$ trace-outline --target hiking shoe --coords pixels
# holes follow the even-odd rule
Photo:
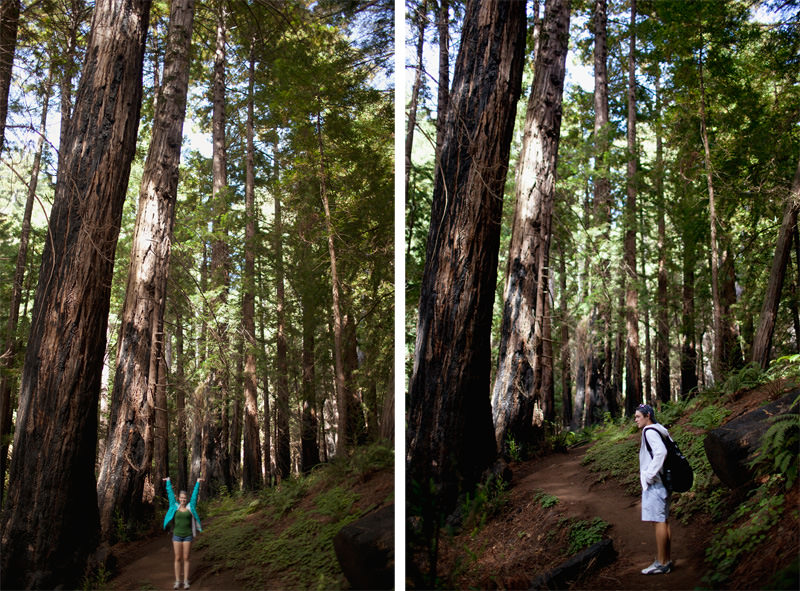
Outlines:
[[[190,585],[188,581],[189,580],[185,581],[184,580],[183,589],[187,590],[190,589]]]
[[[653,564],[642,570],[642,574],[648,575],[661,574],[666,574],[670,572],[672,566],[671,562],[665,565],[661,564],[656,560]]]
[[[174,589],[179,589],[180,585],[180,581],[175,581],[173,588]]]

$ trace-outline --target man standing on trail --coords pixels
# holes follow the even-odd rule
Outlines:
[[[651,565],[641,571],[644,574],[666,574],[672,570],[672,562],[670,558],[671,542],[671,534],[668,522],[668,492],[665,487],[660,474],[668,452],[661,436],[669,436],[667,429],[662,425],[656,422],[654,410],[650,405],[642,404],[635,410],[634,419],[638,428],[643,430],[639,455],[640,477],[642,488],[642,521],[650,522],[654,524],[657,549],[657,558]]]

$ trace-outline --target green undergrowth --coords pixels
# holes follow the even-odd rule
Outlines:
[[[767,373],[751,365],[729,376],[722,384],[682,401],[665,404],[656,412],[657,421],[665,425],[694,470],[694,483],[689,492],[672,495],[670,513],[686,525],[703,515],[708,516],[714,528],[706,555],[708,570],[703,582],[713,588],[723,588],[739,563],[768,539],[780,520],[785,518],[798,519],[796,503],[787,503],[787,495],[798,477],[798,450],[800,446],[800,415],[791,414],[773,418],[756,460],[752,465],[756,477],[749,487],[733,492],[721,483],[714,474],[704,450],[706,434],[722,424],[732,411],[728,407],[739,392],[773,382],[777,385],[800,381],[800,356],[796,355],[777,360]],[[585,455],[583,463],[596,474],[599,481],[614,477],[632,495],[637,496],[642,492],[639,481],[638,458],[641,437],[632,419],[607,420],[604,424],[591,427],[583,436],[594,442]],[[787,566],[796,570],[797,564]]]
[[[377,445],[355,451],[354,456],[319,466],[308,475],[291,478],[258,493],[234,493],[214,500],[203,507],[208,523],[205,534],[198,537],[195,548],[206,552],[204,559],[212,563],[212,570],[232,569],[243,586],[252,589],[274,588],[293,589],[335,589],[349,586],[340,569],[332,543],[339,530],[382,504],[393,502],[391,497],[370,506],[360,503],[361,497],[354,489],[376,472],[393,469],[394,453],[389,447]]]

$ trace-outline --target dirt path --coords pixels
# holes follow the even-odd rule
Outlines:
[[[109,581],[108,588],[118,591],[172,590],[174,583],[174,557],[170,532],[163,532],[163,534],[132,543],[123,548],[115,549],[118,569],[116,576]],[[205,560],[203,551],[193,549],[190,556],[191,567],[190,572],[190,582],[192,591],[233,590],[242,588],[241,583],[235,579],[232,572],[228,570],[217,571]]]
[[[613,540],[619,558],[611,565],[601,570],[585,584],[588,589],[693,589],[701,584],[701,578],[704,572],[704,555],[711,528],[708,523],[694,522],[688,527],[671,518],[673,572],[667,575],[647,576],[640,573],[641,569],[651,564],[656,554],[655,539],[652,525],[641,521],[641,502],[639,497],[631,497],[615,481],[596,483],[596,475],[580,464],[587,448],[582,447],[565,454],[553,454],[527,466],[514,475],[515,487],[544,491],[559,498],[559,507],[569,515],[584,519],[599,517],[611,525],[608,534]]]

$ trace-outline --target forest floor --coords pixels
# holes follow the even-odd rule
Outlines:
[[[334,552],[332,539],[342,526],[393,502],[394,481],[393,450],[374,445],[351,458],[319,466],[308,475],[295,477],[257,493],[233,493],[199,505],[203,528],[193,544],[191,552],[190,585],[194,591],[216,590],[275,589],[283,590],[317,588],[326,589],[349,589]],[[112,550],[116,567],[112,578],[96,584],[92,588],[116,591],[170,590],[174,583],[174,563],[171,533],[160,529],[136,540],[115,545]]]
[[[627,589],[680,590],[715,587],[703,578],[714,568],[706,560],[706,554],[723,519],[713,519],[707,512],[696,512],[686,519],[671,518],[673,572],[666,575],[642,575],[641,570],[652,563],[657,553],[653,525],[641,521],[640,490],[633,494],[631,483],[600,475],[582,462],[593,444],[582,444],[568,450],[512,464],[513,478],[497,508],[485,510],[480,520],[468,520],[459,531],[441,537],[438,566],[438,587],[465,589],[528,589],[533,580],[561,564],[574,554],[581,536],[610,537],[618,557],[608,566],[586,570],[570,589]],[[782,516],[758,544],[738,562],[723,587],[742,589],[767,588],[773,576],[798,559],[800,532],[798,482],[787,493]],[[778,395],[778,388],[773,384],[731,396],[726,405],[728,421],[747,412]],[[720,493],[733,506],[745,492]],[[638,452],[638,432],[624,439]],[[634,457],[630,468],[638,485],[638,466]],[[682,429],[692,429],[685,419],[680,419]],[[694,490],[683,495],[698,495]]]

